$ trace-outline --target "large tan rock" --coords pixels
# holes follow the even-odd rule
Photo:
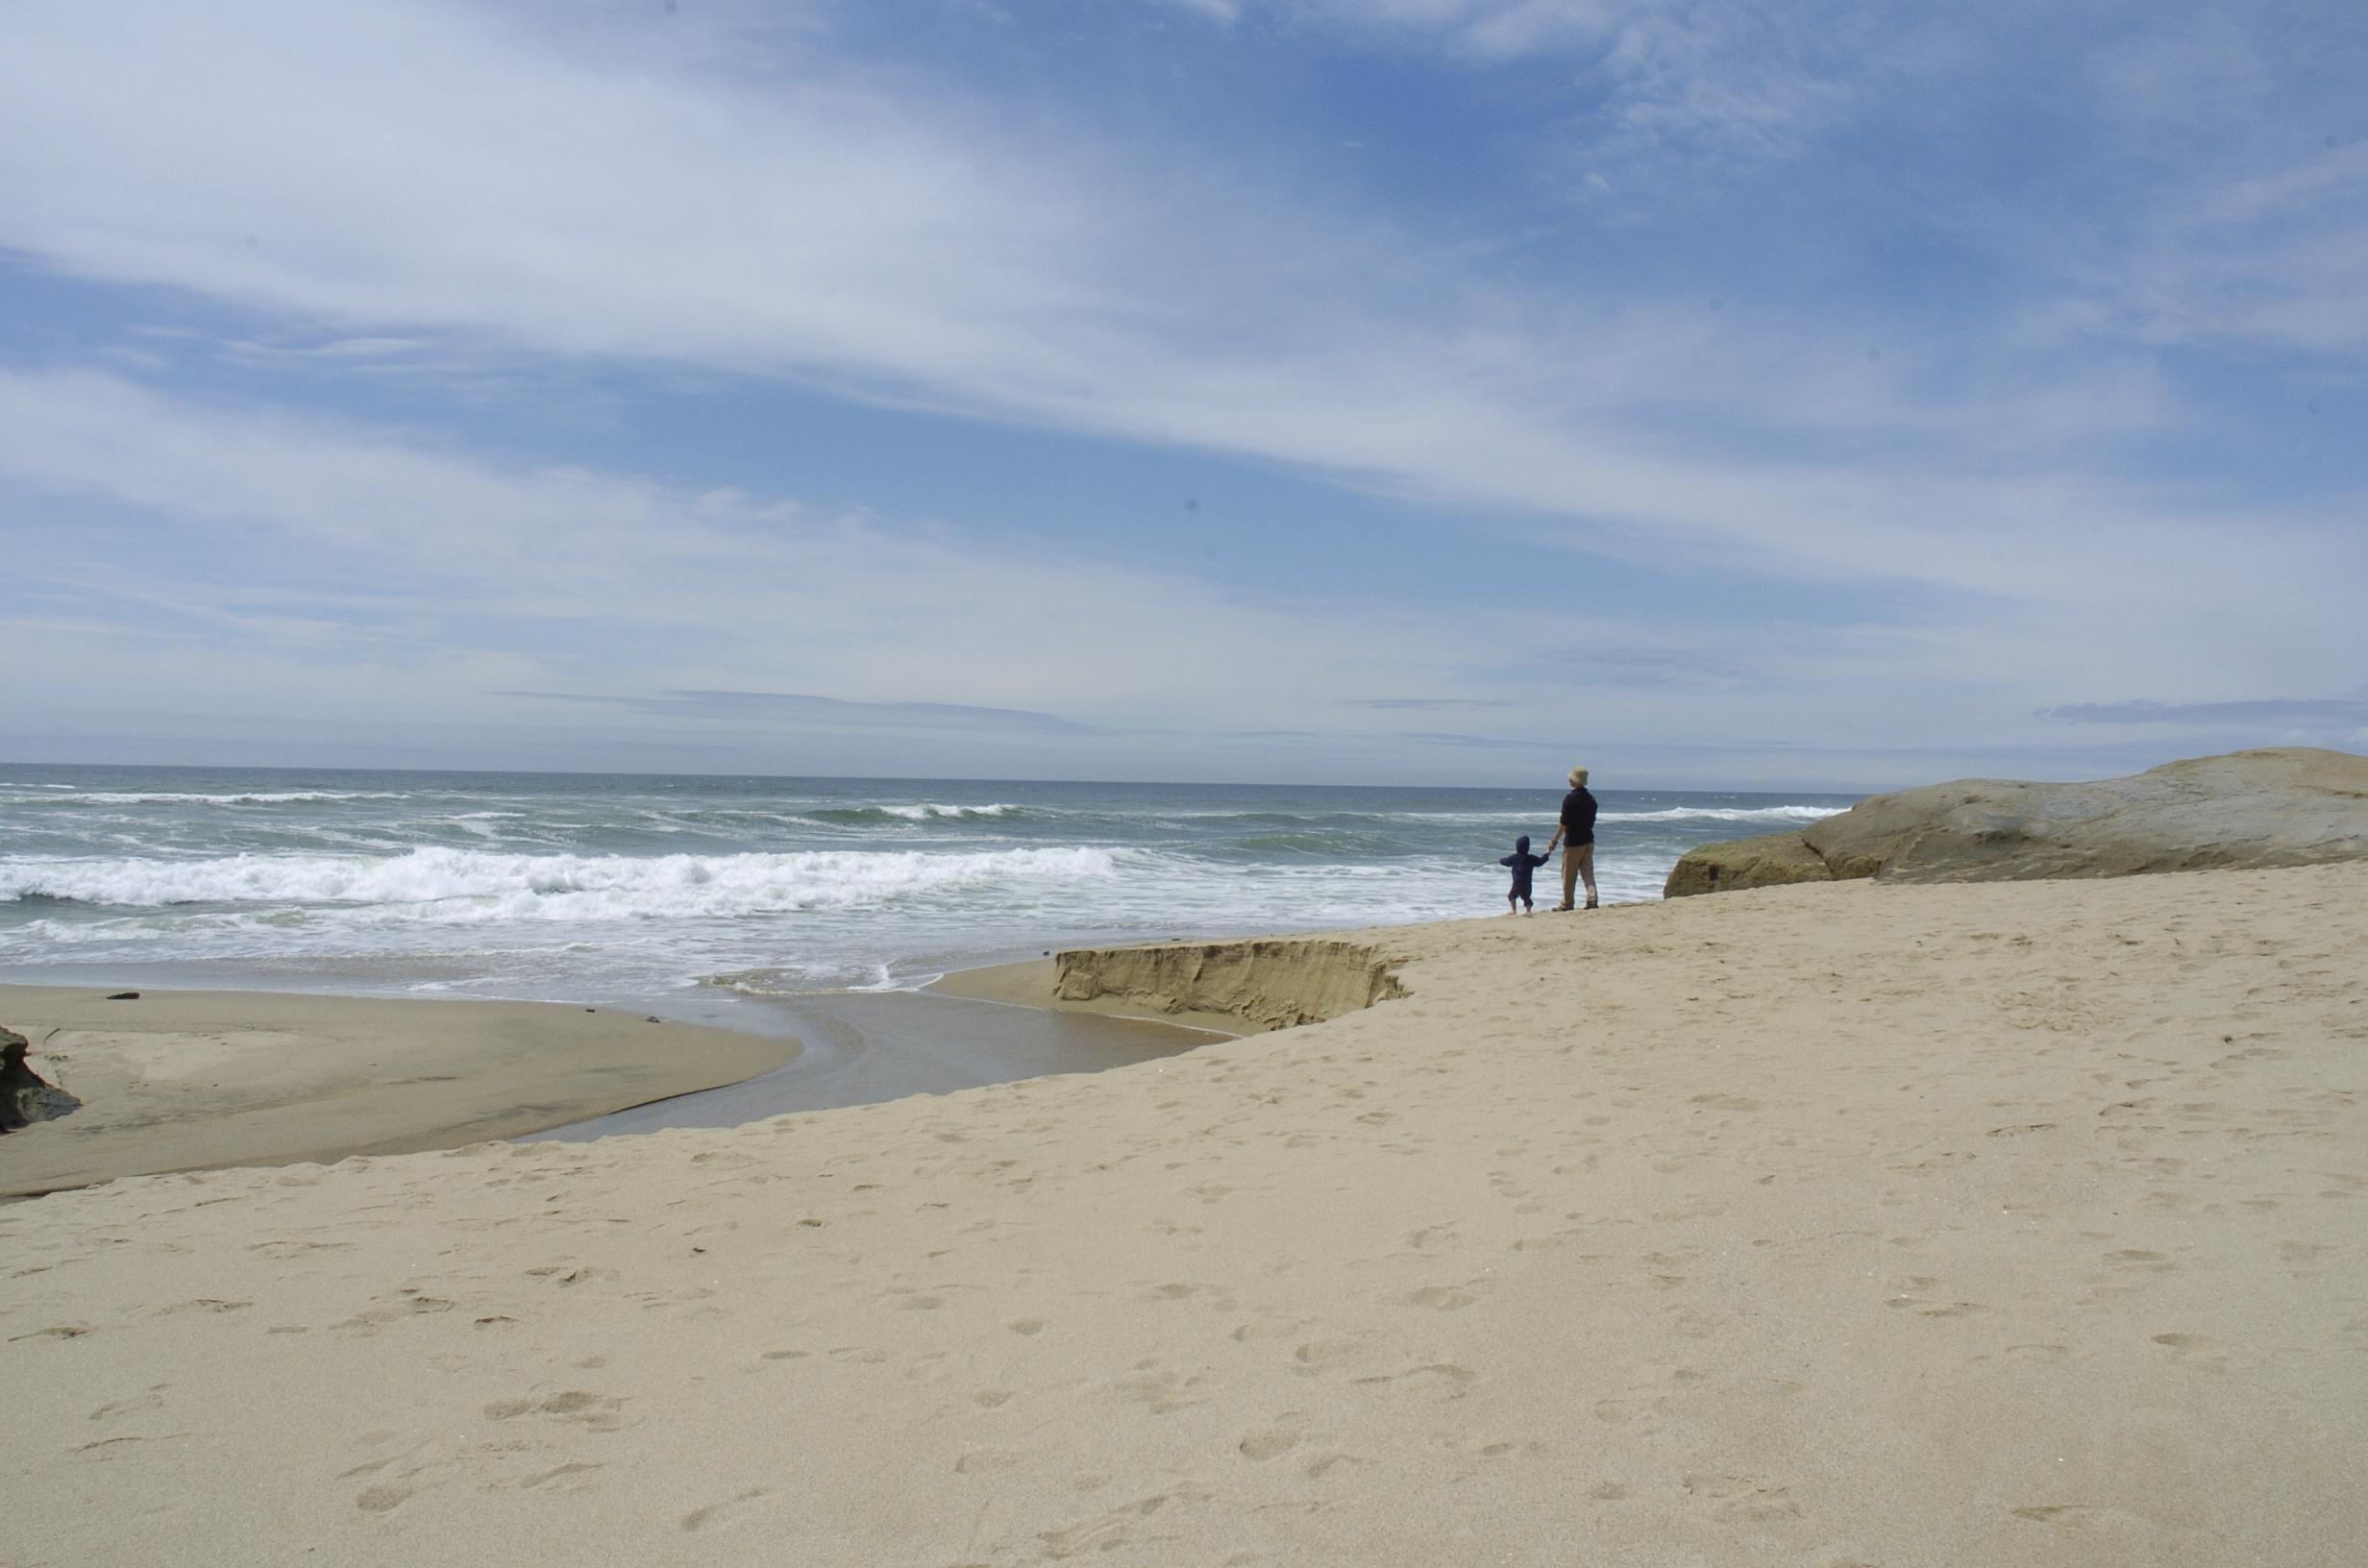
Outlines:
[[[1797,830],[1697,845],[1681,859],[1665,885],[1665,898],[1719,891],[1834,879],[1823,858],[1811,849]]]
[[[2277,747],[2172,763],[2130,777],[2084,783],[1963,780],[1876,796],[1799,832],[1698,847],[1681,860],[1665,888],[1665,896],[1811,879],[1804,853],[1837,879],[1878,877],[1907,881],[1964,881],[2106,876],[2208,868],[2270,868],[2368,858],[2368,757],[2325,750]]]

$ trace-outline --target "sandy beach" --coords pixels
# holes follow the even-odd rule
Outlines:
[[[1986,886],[1808,885],[1603,910],[1270,941],[1221,988],[1226,1004],[1272,1014],[1344,994],[1344,977],[1386,972],[1402,996],[1125,1067],[704,1130],[132,1179],[0,1209],[0,1326],[10,1391],[0,1562],[491,1562],[1131,1563],[2349,1564],[2368,1556],[2368,864]]]

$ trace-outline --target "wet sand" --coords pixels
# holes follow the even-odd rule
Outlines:
[[[938,1094],[1043,1075],[1091,1072],[1175,1054],[1238,1032],[1238,1023],[1222,1032],[1096,1008],[1065,1009],[1029,986],[1043,964],[955,975],[923,992],[841,992],[751,1002],[741,1013],[762,1012],[768,1026],[795,1036],[803,1047],[790,1064],[744,1081],[531,1134],[518,1139],[581,1140],[678,1127],[731,1127],[778,1115],[883,1102],[916,1094]]]
[[[124,1176],[454,1148],[491,1139],[580,1140],[676,1127],[727,1127],[777,1115],[948,1092],[1032,1076],[1095,1071],[1188,1050],[1221,1032],[1126,1016],[1098,1005],[1060,1006],[1029,986],[1040,967],[1023,964],[953,978],[945,992],[836,993],[782,998],[694,997],[706,1023],[655,1022],[641,1013],[545,1004],[336,997],[267,992],[141,991],[136,1001],[108,1001],[106,991],[0,985],[0,1024],[29,1036],[36,1069],[85,1103],[70,1115],[0,1138],[0,1197],[46,1192]]]
[[[106,991],[0,985],[0,1023],[28,1037],[32,1068],[83,1103],[68,1115],[0,1137],[0,1196],[45,1192],[126,1176],[450,1148],[526,1132],[767,1072],[795,1055],[796,1041],[650,1020],[645,1015],[540,1003],[365,999],[282,993],[140,991],[136,1000],[111,1000]]]

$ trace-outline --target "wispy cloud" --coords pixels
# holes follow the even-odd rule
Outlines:
[[[1451,680],[1488,648],[1488,630],[1448,617],[1322,610],[1054,551],[1028,538],[983,539],[929,521],[900,525],[725,491],[689,492],[599,470],[504,467],[330,420],[185,404],[100,375],[0,373],[0,494],[13,524],[14,615],[65,615],[87,629],[83,637],[46,636],[18,667],[27,684],[60,702],[150,666],[140,641],[171,635],[180,649],[148,682],[238,690],[333,710],[363,683],[380,692],[421,677],[413,698],[499,718],[497,693],[656,693],[598,701],[686,718],[962,723],[985,718],[1008,731],[1077,735],[1113,724],[1179,733],[1315,707],[1336,713],[1374,688]]]
[[[2232,726],[2284,730],[2300,727],[2340,727],[2368,726],[2368,698],[2303,698],[2185,703],[2144,700],[2060,705],[2039,711],[2039,718],[2061,723],[2120,725],[2152,724]]]
[[[803,694],[758,692],[706,691],[644,694],[583,694],[546,692],[496,692],[492,696],[608,706],[664,718],[719,719],[841,728],[897,728],[1033,734],[1088,735],[1101,732],[1095,726],[1041,712],[960,704],[902,701],[859,702]]]
[[[1715,0],[1171,0],[1230,24],[1257,11],[1330,32],[1347,42],[1435,46],[1480,68],[1543,56],[1567,60],[1578,73],[1566,118],[1606,158],[1625,158],[1646,147],[1747,158],[1787,153],[1846,105],[1852,94],[1843,70],[1864,71],[1870,61],[1857,43],[1862,28],[1852,8],[1828,8],[1814,29],[1792,28],[1763,8]]]
[[[1399,732],[1399,738],[1423,745],[1471,750],[1540,753],[1559,750],[1564,744],[1545,737],[1507,738],[1450,732]]]
[[[360,6],[337,17],[257,1],[102,36],[74,8],[30,7],[0,67],[0,139],[46,151],[4,172],[0,240],[79,276],[172,284],[325,324],[308,356],[363,344],[381,361],[423,332],[472,336],[540,354],[611,355],[826,380],[864,395],[1292,462],[1414,495],[1551,515],[1554,543],[1616,552],[1748,552],[1760,571],[1906,578],[2003,595],[2084,590],[2074,554],[2143,528],[2145,560],[2167,571],[2188,553],[2160,536],[2225,523],[2094,472],[1982,473],[1996,453],[1965,443],[2025,402],[2070,446],[2098,398],[1990,383],[1936,401],[1897,372],[1738,317],[1688,319],[1651,302],[1606,311],[1438,273],[1410,299],[1394,285],[1418,237],[1340,211],[1291,209],[1249,184],[1225,197],[1141,165],[1136,149],[1086,154],[1073,138],[1016,134],[960,96],[896,97],[797,49],[770,61],[769,91],[635,50],[636,36],[594,34],[559,53],[474,10]],[[1552,33],[1586,26],[1591,8],[1436,6],[1389,12],[1397,25]],[[1698,51],[1738,14],[1706,6],[1679,28]],[[1969,529],[1999,539],[2010,570],[1943,542]],[[1795,452],[1727,438],[1739,423],[1792,436]],[[1602,26],[1649,28],[1642,12],[1619,7]],[[407,127],[395,157],[385,125]]]
[[[2345,571],[2277,566],[2296,586],[2275,603],[2230,598],[2206,570],[2182,582],[2172,532],[2081,562],[2092,584],[2144,582],[2146,592],[2086,599],[2065,583],[2041,584],[2030,635],[2002,642],[1988,621],[1766,627],[1711,618],[1648,625],[1534,609],[1526,634],[1554,656],[1508,666],[1499,619],[1413,603],[1324,602],[1128,568],[1020,539],[807,508],[784,499],[673,488],[629,475],[497,463],[344,421],[171,399],[104,375],[0,373],[0,486],[12,485],[12,616],[68,616],[91,630],[20,640],[18,699],[97,706],[121,690],[240,691],[269,709],[336,713],[361,702],[500,723],[497,692],[802,692],[847,703],[929,703],[1023,710],[1141,736],[1302,727],[1320,712],[1340,737],[1409,701],[1471,708],[1515,699],[1541,732],[1619,734],[1635,745],[1716,728],[1743,737],[1804,730],[1866,742],[1914,723],[1932,696],[1978,671],[1993,706],[2024,717],[2077,666],[2088,680],[2176,681],[2189,690],[2279,678],[2281,645],[2259,633],[2260,657],[2232,647],[2234,626],[2293,622],[2344,625]],[[1739,712],[1716,670],[1749,664],[1754,706]],[[2191,628],[2211,620],[2231,640],[2200,646]],[[169,662],[143,650],[160,635],[177,639]]]

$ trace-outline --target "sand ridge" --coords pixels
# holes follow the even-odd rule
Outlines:
[[[1407,995],[1363,1012],[1135,1066],[699,1132],[127,1181],[0,1210],[0,1323],[13,1409],[0,1449],[37,1508],[0,1523],[0,1556],[35,1564],[128,1560],[168,1540],[178,1563],[499,1561],[1007,1564],[1086,1558],[1143,1563],[2331,1564],[2368,1556],[2368,866],[1968,887],[1830,885],[1387,933]]]

